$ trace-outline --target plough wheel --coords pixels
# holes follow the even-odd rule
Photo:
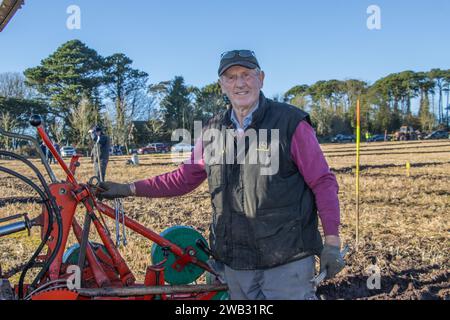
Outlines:
[[[166,253],[159,245],[153,244],[151,252],[152,262],[155,265],[161,263],[165,258],[165,254],[167,254],[167,261],[162,265],[165,267],[164,276],[167,283],[175,285],[180,285],[193,283],[196,280],[203,274],[204,270],[201,268],[193,264],[188,264],[180,271],[176,271],[172,266],[178,258],[171,252]],[[191,246],[196,252],[195,257],[205,263],[208,259],[208,255],[197,246],[197,240],[200,239],[206,243],[207,243],[203,236],[193,228],[184,226],[174,226],[162,232],[161,236],[173,243],[184,249]]]

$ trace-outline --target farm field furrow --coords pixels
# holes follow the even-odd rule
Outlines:
[[[362,146],[360,188],[360,231],[361,237],[359,250],[355,251],[355,162],[353,145],[323,145],[323,149],[331,168],[336,174],[340,187],[339,193],[342,225],[341,231],[343,243],[349,245],[351,249],[347,259],[347,266],[336,278],[323,283],[318,289],[318,294],[327,299],[450,299],[449,263],[450,259],[450,143],[443,141],[432,142],[388,143],[371,144]],[[168,199],[154,199],[134,198],[123,201],[127,215],[158,232],[175,225],[187,225],[195,227],[207,237],[211,213],[209,193],[205,182],[195,191],[185,196]],[[129,182],[173,171],[184,158],[179,156],[173,162],[170,155],[140,155],[140,167],[126,166],[127,157],[113,157],[108,166],[107,180],[119,182]],[[28,212],[35,217],[40,211],[39,205],[27,202],[28,198],[37,196],[30,188],[26,187],[15,179],[0,173],[0,218],[19,213]],[[4,272],[30,257],[39,243],[39,235],[33,232],[30,237],[25,233],[0,239],[0,263]],[[120,250],[138,277],[142,282],[146,266],[150,263],[151,243],[137,235],[128,233],[128,246]],[[76,177],[80,181],[87,181],[93,174],[92,165],[88,158],[83,158]],[[380,270],[380,289],[367,289],[367,283],[371,265]],[[0,159],[0,165],[16,170],[28,177],[32,173],[18,162]],[[411,163],[410,176],[406,176],[406,162]],[[63,174],[56,165],[51,165],[61,178]],[[114,230],[114,220],[108,222],[109,229]],[[83,210],[79,210],[79,221],[83,220]],[[35,159],[35,164],[44,172],[41,164]],[[76,239],[70,238],[72,244]]]

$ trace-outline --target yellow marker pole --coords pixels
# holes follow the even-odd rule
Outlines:
[[[410,171],[411,165],[409,161],[407,161],[406,164],[406,173],[407,177],[410,177]]]
[[[359,204],[359,186],[360,164],[360,142],[361,138],[360,131],[360,101],[358,98],[357,102],[356,113],[356,168],[356,250],[358,250],[359,242],[359,235],[360,237],[359,230],[360,221]]]

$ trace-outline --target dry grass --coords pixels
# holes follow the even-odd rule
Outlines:
[[[348,258],[348,266],[338,278],[325,284],[319,291],[331,298],[426,298],[422,291],[431,292],[432,297],[446,298],[450,289],[448,274],[449,269],[450,193],[450,141],[442,141],[363,144],[361,160],[361,247],[357,253],[354,249],[355,225],[355,204],[354,145],[323,145],[323,149],[331,167],[335,171],[340,187],[340,198],[342,217],[342,240],[352,248]],[[191,225],[207,236],[211,210],[206,182],[196,190],[187,196],[169,199],[127,199],[124,203],[128,215],[159,233],[172,225]],[[109,164],[107,179],[119,182],[129,182],[175,170],[178,166],[172,163],[169,155],[141,156],[141,167],[130,167],[125,164],[127,157],[113,157]],[[0,263],[5,270],[29,257],[39,242],[38,233],[33,233],[31,239],[22,234],[0,240]],[[137,235],[128,234],[129,246],[120,250],[141,281],[150,259],[151,242]],[[30,189],[0,173],[0,198],[34,196]],[[360,288],[367,277],[366,269],[374,260],[381,269],[383,279],[387,279],[382,290],[369,291]],[[0,217],[28,211],[35,216],[40,212],[36,204],[9,204],[0,208]],[[78,181],[87,181],[93,172],[89,159],[82,159],[77,177]],[[29,171],[19,162],[0,160],[0,164],[28,175]],[[411,176],[407,178],[405,165],[408,160],[411,164]],[[61,171],[53,164],[56,173],[62,178]],[[344,284],[356,281],[346,289]],[[79,210],[79,219],[83,218],[83,211]],[[355,289],[355,282],[360,283],[359,289]],[[437,278],[437,283],[427,280]],[[113,221],[109,225],[113,230]],[[404,286],[402,280],[408,281]]]

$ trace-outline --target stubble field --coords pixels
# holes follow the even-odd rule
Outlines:
[[[342,241],[351,248],[346,258],[347,266],[335,279],[323,283],[318,289],[318,294],[324,299],[450,299],[449,259],[450,239],[450,140],[435,141],[395,142],[363,144],[361,154],[360,201],[360,247],[355,247],[355,148],[354,144],[323,145],[322,148],[332,170],[336,174],[340,187],[339,193],[342,225],[341,232]],[[193,226],[207,237],[211,214],[209,195],[205,181],[197,190],[185,196],[167,199],[153,199],[133,198],[124,201],[125,210],[129,216],[158,233],[174,225],[186,225]],[[178,164],[173,162],[170,155],[149,155],[140,157],[140,167],[126,166],[127,157],[113,157],[108,166],[107,180],[119,182],[129,182],[176,170]],[[30,203],[18,203],[10,199],[36,197],[31,189],[16,179],[0,173],[0,218],[28,211],[33,218],[40,212],[39,205]],[[3,272],[27,260],[39,244],[39,232],[33,231],[30,238],[25,232],[0,239],[0,262]],[[128,233],[128,246],[120,250],[138,278],[142,281],[146,267],[150,262],[151,243],[139,235]],[[77,173],[77,180],[84,183],[94,174],[89,158],[83,158]],[[367,282],[372,273],[368,268],[373,265],[380,270],[380,289],[369,289]],[[0,159],[0,166],[4,166],[29,176],[31,172],[19,162]],[[406,173],[406,161],[411,163],[410,177]],[[57,165],[51,165],[58,176],[63,177]],[[78,212],[78,218],[81,222],[85,212],[80,208]],[[114,221],[109,221],[108,226],[114,233]],[[36,159],[35,164],[43,168]],[[69,241],[74,242],[73,236]]]

